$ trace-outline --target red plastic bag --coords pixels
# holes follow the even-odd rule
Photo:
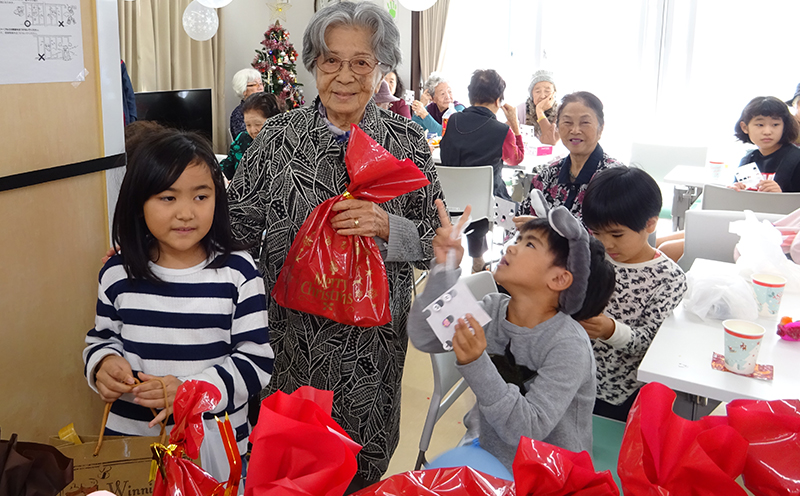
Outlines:
[[[757,496],[800,495],[800,400],[761,401],[747,400],[735,400],[727,405],[728,423],[739,432],[750,444],[744,469],[743,478],[745,486]]]
[[[493,477],[468,467],[456,467],[417,471],[412,471],[392,476],[380,482],[354,493],[353,496],[395,496],[399,495],[450,496],[514,496],[514,482]]]
[[[279,390],[262,401],[258,422],[250,438],[252,448],[245,491],[246,496],[265,495],[274,496],[287,495],[339,496],[343,494],[356,472],[357,464],[355,456],[361,449],[330,416],[334,392],[318,390],[309,386],[302,386],[289,396]]]
[[[540,441],[522,437],[513,464],[513,469],[517,496],[619,496],[619,491],[610,471],[595,472],[590,455],[585,451],[577,453]]]
[[[153,444],[153,450],[158,466],[158,470],[153,490],[153,496],[212,496],[224,494],[225,486],[217,481],[190,460],[183,458],[184,454],[193,459],[198,458],[204,435],[202,423],[202,414],[214,408],[221,399],[221,393],[214,385],[203,381],[186,381],[178,388],[173,406],[173,417],[176,422],[170,434],[168,446]],[[231,485],[239,485],[237,480]]]
[[[271,294],[281,306],[327,318],[343,324],[366,327],[386,324],[391,321],[388,281],[384,264],[374,239],[360,236],[343,236],[336,233],[329,220],[337,213],[331,211],[332,206],[346,197],[378,203],[382,203],[430,184],[422,171],[409,159],[399,160],[390,154],[359,128],[353,124],[345,159],[346,166],[351,181],[345,193],[324,201],[306,219],[294,240]]]
[[[690,421],[673,414],[672,407],[676,394],[664,385],[657,383],[649,383],[642,388],[629,414],[618,461],[618,472],[625,496],[654,495],[664,496],[671,495],[689,496],[712,495],[746,495],[745,491],[734,480],[743,471],[747,450],[747,441],[729,425],[726,416],[709,416],[696,421]]]

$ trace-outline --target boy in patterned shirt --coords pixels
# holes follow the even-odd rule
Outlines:
[[[597,395],[594,411],[596,415],[625,421],[642,383],[636,380],[637,369],[662,323],[682,299],[687,287],[685,274],[677,264],[648,243],[648,236],[655,231],[662,200],[660,190],[654,179],[641,169],[620,166],[599,172],[590,182],[583,203],[583,221],[595,237],[605,245],[607,258],[614,264],[616,275],[616,287],[604,314],[581,322],[592,341],[597,367]]]

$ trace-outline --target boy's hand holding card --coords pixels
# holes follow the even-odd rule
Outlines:
[[[432,303],[423,309],[423,313],[428,323],[443,346],[448,351],[453,349],[453,339],[458,318],[467,321],[467,313],[471,315],[478,324],[483,326],[492,320],[479,304],[463,280],[459,280],[456,284],[439,297]]]

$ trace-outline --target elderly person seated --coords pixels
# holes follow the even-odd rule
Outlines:
[[[271,93],[260,92],[249,95],[242,105],[242,110],[246,127],[246,131],[236,136],[230,146],[228,156],[220,162],[220,167],[228,180],[232,179],[242,157],[260,131],[267,119],[284,111],[284,103]]]
[[[318,98],[310,105],[270,118],[245,154],[228,190],[232,229],[237,239],[254,244],[266,288],[273,288],[294,239],[307,217],[319,204],[346,191],[349,179],[344,160],[351,124],[356,124],[396,158],[413,160],[431,182],[428,186],[380,204],[356,199],[341,200],[334,205],[331,225],[340,235],[372,237],[380,248],[389,281],[392,322],[375,327],[356,327],[279,306],[271,296],[269,303],[270,340],[276,355],[271,381],[264,395],[280,390],[288,394],[303,385],[334,391],[332,415],[353,440],[363,446],[357,456],[358,471],[348,491],[352,492],[378,481],[385,472],[399,440],[402,374],[408,340],[406,326],[414,283],[413,267],[426,268],[433,257],[432,239],[440,223],[434,201],[443,197],[423,131],[395,113],[380,110],[373,101],[374,92],[387,73],[401,64],[400,32],[385,8],[370,2],[342,2],[323,8],[312,17],[303,37],[302,63],[315,78]]]
[[[524,148],[515,109],[512,105],[502,103],[506,84],[497,72],[491,70],[478,70],[473,73],[468,89],[468,93],[471,106],[463,111],[450,117],[447,131],[440,143],[442,164],[446,166],[479,166],[492,165],[494,172],[494,195],[511,201],[511,199],[501,175],[504,162],[510,165],[518,165],[524,158]],[[482,255],[488,250],[486,236],[490,227],[489,219],[482,219],[471,224],[467,229],[472,231],[467,235],[469,255],[473,258],[473,273],[487,268]],[[497,121],[495,115],[502,108],[509,125]]]
[[[532,180],[532,186],[542,191],[547,202],[552,207],[563,205],[578,219],[582,219],[582,201],[589,182],[595,174],[606,169],[624,164],[604,153],[599,143],[604,126],[603,104],[594,94],[583,91],[566,95],[562,100],[557,116],[558,131],[561,140],[569,152],[567,156],[547,164]],[[533,210],[529,198],[522,203],[520,210],[522,214],[514,219],[515,224],[519,226],[532,219]]]
[[[405,100],[405,86],[396,71],[391,71],[384,77],[384,81],[388,84],[390,93],[397,99],[390,103],[388,109],[411,120],[411,110]]]
[[[413,121],[420,125],[427,131],[438,135],[442,135],[442,117],[447,110],[450,104],[454,104],[455,110],[460,112],[464,110],[465,106],[454,100],[451,88],[448,82],[439,73],[432,73],[425,83],[423,88],[422,101],[416,100],[412,103]]]
[[[232,87],[238,98],[241,100],[239,105],[232,111],[230,118],[230,130],[231,136],[235,138],[243,132],[246,132],[246,128],[242,107],[246,98],[252,94],[264,91],[261,75],[257,70],[250,68],[239,70],[232,79]]]
[[[552,72],[544,70],[538,70],[533,76],[528,88],[529,97],[526,101],[517,106],[517,118],[519,123],[533,126],[535,137],[543,144],[556,145],[559,140],[559,135],[556,120],[558,109],[556,101],[556,89]]]

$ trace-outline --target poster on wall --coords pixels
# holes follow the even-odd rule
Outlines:
[[[64,82],[78,83],[85,78],[83,55],[80,7],[80,0],[0,0],[0,84],[18,84]]]

